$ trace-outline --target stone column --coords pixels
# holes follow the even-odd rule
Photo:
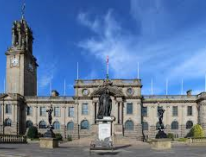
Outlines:
[[[120,102],[117,102],[118,112],[117,123],[120,124]]]
[[[96,115],[95,111],[96,113],[95,108],[96,102],[92,102],[92,114],[91,112],[92,116],[92,124],[95,124],[96,120],[96,116],[95,113]]]
[[[15,46],[16,42],[15,27],[14,29],[13,27],[12,32],[12,46]]]
[[[38,125],[38,106],[36,104],[35,109],[35,118],[36,116],[35,120],[36,126],[40,127]]]
[[[119,106],[120,105],[119,111],[120,117],[120,124],[123,124],[123,102],[120,102]]]
[[[202,127],[206,135],[206,100],[202,100],[204,101],[200,101],[198,104],[199,109],[197,110],[199,110],[198,113],[198,122]]]
[[[185,126],[186,128],[185,124],[186,126],[185,116],[187,116],[186,109],[187,109],[183,104],[182,109],[182,115],[181,120],[182,118],[181,124],[179,124],[179,129],[181,133],[180,136],[183,137],[185,136],[185,129],[186,131]]]

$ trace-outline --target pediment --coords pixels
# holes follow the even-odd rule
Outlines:
[[[7,94],[3,93],[1,94],[0,95],[0,100],[23,100],[24,98],[24,97],[18,94],[10,93],[5,93]]]
[[[122,90],[117,87],[113,86],[107,86],[105,87],[100,87],[92,93],[91,92],[91,96],[99,96],[103,94],[104,92],[105,94],[105,90],[109,90],[109,94],[112,96],[118,97],[116,96],[121,97],[125,96],[124,95],[122,91]]]

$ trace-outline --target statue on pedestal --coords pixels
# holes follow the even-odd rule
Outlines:
[[[46,127],[48,128],[46,134],[45,132],[44,137],[48,137],[53,138],[55,137],[55,134],[53,132],[52,117],[52,115],[53,109],[52,104],[49,109],[46,110],[47,113],[48,111],[48,119],[49,125]]]
[[[163,116],[163,115],[165,111],[164,109],[160,108],[158,109],[159,121],[159,126],[158,130],[159,130],[156,136],[156,138],[167,138],[167,136],[165,132],[164,131]]]
[[[109,94],[109,90],[107,89],[106,88],[104,92],[106,92],[102,94],[99,99],[99,108],[97,118],[99,119],[103,119],[104,116],[110,116],[111,114],[112,105],[112,101]]]

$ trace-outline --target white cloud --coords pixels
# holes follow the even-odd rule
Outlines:
[[[46,61],[42,64],[41,65],[42,69],[41,67],[41,74],[39,78],[40,82],[39,80],[38,84],[40,88],[44,88],[50,85],[50,82],[52,85],[52,81],[54,78],[55,74],[57,70],[57,65],[56,67],[57,62],[54,61],[55,59],[52,61],[53,63],[48,62],[50,61]]]
[[[164,5],[163,0],[144,0],[131,0],[131,15],[135,18],[137,29],[141,25],[139,32],[133,32],[123,27],[119,21],[115,17],[113,11],[109,10],[105,16],[96,16],[94,17],[86,13],[80,13],[78,17],[79,23],[91,30],[93,35],[79,42],[79,46],[87,53],[93,56],[98,60],[105,64],[106,56],[110,56],[110,71],[115,78],[133,78],[137,76],[137,63],[140,62],[140,72],[141,78],[149,80],[153,78],[157,80],[155,94],[164,93],[165,89],[160,87],[161,82],[168,78],[172,85],[178,82],[175,80],[197,78],[204,76],[206,64],[202,59],[206,57],[205,47],[198,43],[193,43],[197,40],[204,39],[205,29],[201,28],[195,28],[182,31],[174,30],[175,22],[176,20]],[[149,93],[149,87],[144,85],[143,90],[145,93]]]

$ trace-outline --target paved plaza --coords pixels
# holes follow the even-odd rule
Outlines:
[[[115,156],[120,157],[205,157],[206,155],[206,147],[197,147],[175,144],[171,150],[164,150],[162,151],[152,150],[149,145],[133,145],[117,146],[114,151],[94,151],[90,152],[88,146],[77,146],[66,143],[67,144],[60,144],[60,147],[55,149],[41,149],[38,144],[1,144],[0,147],[0,157],[4,157],[6,156],[11,157],[15,156],[22,157],[63,157],[81,157],[98,156],[111,157]]]

